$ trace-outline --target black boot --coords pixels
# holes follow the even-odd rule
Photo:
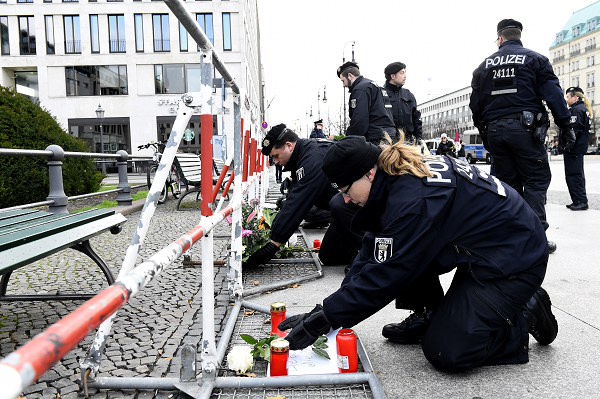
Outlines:
[[[393,323],[385,325],[382,330],[382,335],[392,342],[402,344],[417,344],[421,342],[428,327],[433,311],[422,311],[420,312],[414,312],[400,323]]]
[[[558,329],[558,325],[556,319],[551,310],[551,302],[548,294],[544,289],[540,287],[526,305],[526,309],[524,312],[525,319],[527,320],[529,333],[542,345],[548,345],[553,342],[557,335]]]

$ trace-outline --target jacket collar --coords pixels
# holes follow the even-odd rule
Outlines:
[[[357,77],[353,83],[352,83],[348,89],[349,92],[353,92],[352,91],[356,86],[358,83],[364,79],[365,78],[361,75],[362,76]]]
[[[402,87],[403,86],[397,86],[393,84],[389,83],[389,81],[386,81],[384,87],[386,90],[390,90],[396,92],[400,91]]]
[[[284,167],[283,170],[288,171],[293,171],[297,170],[298,166],[298,162],[300,157],[300,153],[302,152],[304,147],[304,143],[303,139],[300,139],[297,141],[291,156],[288,162]]]

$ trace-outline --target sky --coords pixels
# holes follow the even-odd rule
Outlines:
[[[562,30],[574,12],[593,4],[594,0],[504,0],[500,1],[470,0],[420,0],[414,1],[388,0],[258,0],[258,6],[266,103],[268,107],[266,119],[270,127],[283,122],[306,138],[306,132],[318,118],[318,110],[322,119],[339,119],[343,109],[344,90],[336,72],[343,59],[352,60],[352,41],[354,41],[354,56],[362,75],[382,85],[385,81],[383,70],[390,62],[401,61],[407,65],[407,80],[405,85],[421,103],[470,85],[473,70],[489,55],[496,51],[496,26],[501,19],[514,18],[523,24],[522,42],[524,46],[552,58],[549,49],[558,32]],[[327,103],[318,102],[318,94],[323,99],[323,85],[326,89]]]

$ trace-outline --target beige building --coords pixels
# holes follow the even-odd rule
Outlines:
[[[200,90],[200,53],[197,46],[163,1],[135,0],[0,0],[0,85],[13,88],[37,101],[53,114],[66,131],[88,142],[93,151],[100,152],[100,124],[95,112],[99,105],[104,109],[103,140],[105,152],[125,151],[136,154],[138,145],[167,138],[176,116],[176,106],[182,93]],[[258,14],[256,0],[185,1],[185,6],[201,25],[228,70],[244,93],[245,126],[261,123],[262,98]],[[222,139],[232,143],[233,115],[231,89],[224,89],[222,79],[214,79],[213,134],[228,136]],[[180,143],[184,151],[199,151],[200,119],[194,115],[188,127],[194,134],[192,139]]]
[[[563,90],[571,86],[578,86],[582,88],[590,101],[594,112],[594,131],[600,121],[599,117],[600,107],[596,100],[597,92],[595,85],[595,78],[600,76],[600,47],[597,47],[597,40],[600,44],[600,0],[578,11],[574,12],[562,30],[556,34],[556,38],[550,48],[550,57],[555,73],[559,79]],[[598,142],[597,131],[593,139],[594,144]]]

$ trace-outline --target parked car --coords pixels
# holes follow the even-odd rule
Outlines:
[[[589,145],[586,154],[589,155],[596,155],[600,154],[600,150],[598,147],[598,146],[593,145]]]
[[[440,139],[438,138],[436,139],[431,139],[425,140],[425,143],[429,150],[431,154],[432,155],[436,155],[436,152],[440,142]]]

